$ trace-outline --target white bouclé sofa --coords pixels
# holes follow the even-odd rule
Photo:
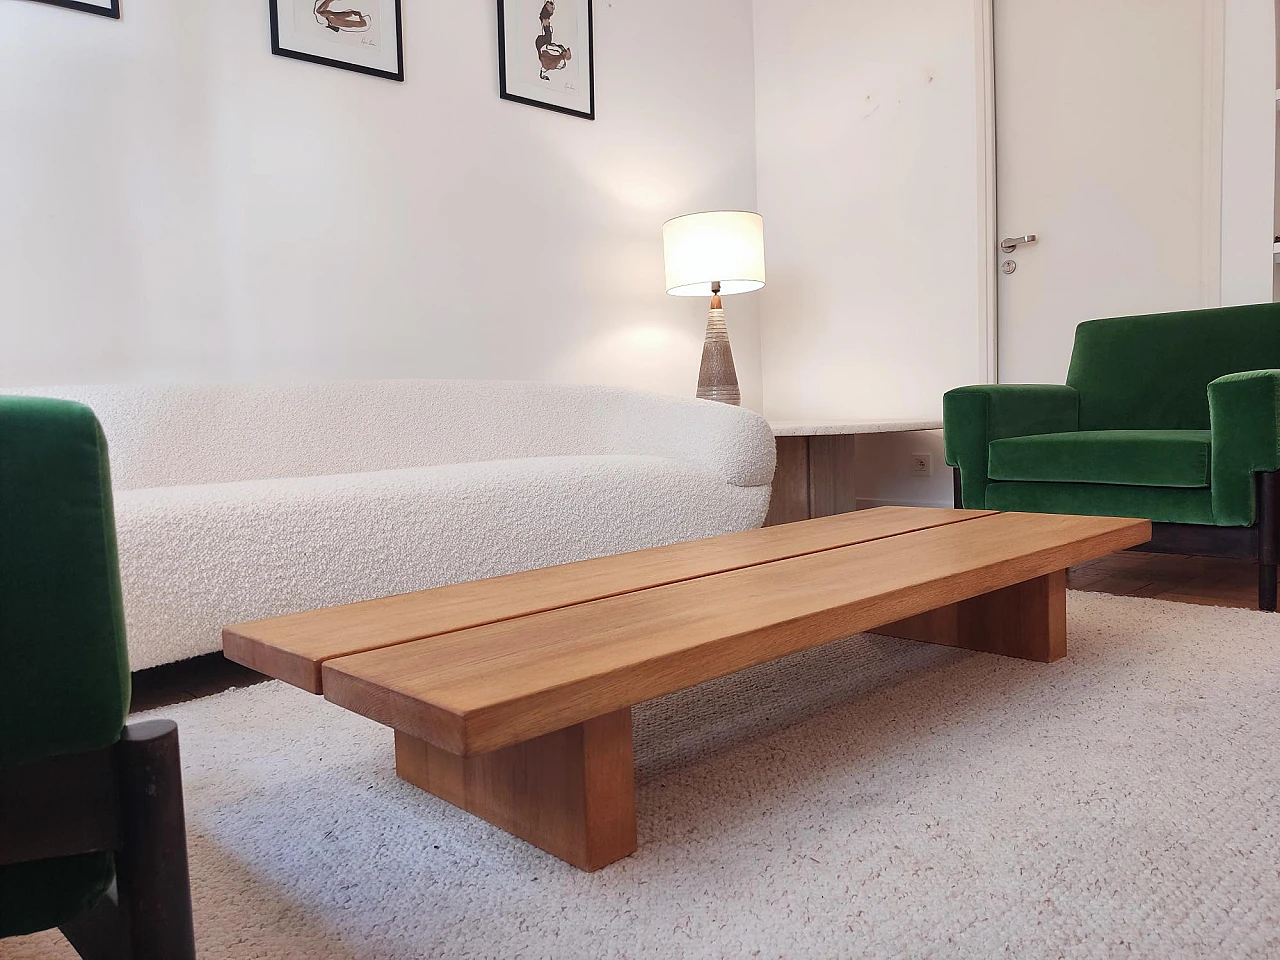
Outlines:
[[[737,407],[608,388],[511,382],[405,380],[248,385],[81,387],[12,391],[81,401],[98,413],[109,443],[131,667],[137,670],[220,650],[222,625],[752,528],[765,517],[774,466],[774,439],[764,418]]]

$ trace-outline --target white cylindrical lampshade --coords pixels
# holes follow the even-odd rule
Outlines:
[[[676,296],[711,296],[713,282],[721,283],[721,294],[726,295],[751,292],[765,286],[764,219],[757,213],[738,211],[719,211],[693,214],[672,219],[664,224],[663,231],[667,293]]]

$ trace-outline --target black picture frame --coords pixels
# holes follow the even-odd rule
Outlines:
[[[121,11],[120,0],[110,0],[110,7],[105,7],[79,0],[33,0],[42,3],[117,20],[121,19]]]
[[[280,38],[278,0],[269,0],[270,26],[272,53],[278,56],[400,82],[404,82],[404,57],[402,0],[394,0],[397,65],[396,71],[392,72],[294,50],[283,47]]]
[[[594,37],[594,0],[586,0],[587,16],[589,107],[584,111],[511,93],[508,88],[508,68],[506,50],[506,10],[507,0],[497,0],[497,30],[499,69],[499,90],[501,99],[547,110],[592,121],[596,119],[595,60]]]

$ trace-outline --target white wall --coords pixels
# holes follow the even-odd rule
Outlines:
[[[270,56],[266,0],[124,0],[124,19],[116,22],[36,3],[6,2],[0,63],[0,382],[32,384],[150,379],[420,376],[526,378],[617,383],[688,395],[695,390],[706,305],[664,296],[660,228],[665,218],[694,210],[755,205],[751,0],[673,0],[595,5],[598,121],[592,123],[498,100],[494,3],[405,3],[406,84]],[[756,298],[729,301],[731,329],[745,400],[761,406]]]
[[[669,215],[713,207],[758,207],[767,217],[770,283],[764,292],[727,301],[745,399],[776,417],[935,416],[944,389],[981,378],[975,12],[965,0],[755,3],[745,0],[596,4],[599,120],[593,124],[498,100],[493,3],[405,4],[408,82],[403,85],[269,56],[265,0],[128,0],[120,23],[31,2],[6,3],[0,58],[0,383],[285,376],[491,376],[612,382],[688,394],[695,385],[705,306],[662,295],[660,224]],[[1270,233],[1271,144],[1274,65],[1272,0],[1226,0],[1222,297],[1227,302],[1266,299],[1271,267],[1255,247],[1260,232]],[[918,487],[893,441],[873,437],[862,444],[868,458],[893,446],[884,475],[866,479],[875,498]],[[939,440],[929,436],[905,443],[934,454],[938,476],[924,499],[946,498]]]
[[[1223,57],[1222,256],[1221,287],[1222,302],[1227,305],[1271,301],[1275,268],[1271,251],[1276,173],[1276,106],[1273,86],[1280,86],[1276,73],[1276,32],[1274,0],[1225,0]]]
[[[766,413],[779,418],[939,417],[945,390],[982,379],[983,325],[979,306],[982,260],[979,225],[977,28],[973,3],[942,0],[890,4],[866,0],[797,0],[755,6],[758,196],[768,229],[770,283],[763,293],[762,355]],[[950,482],[938,434],[902,438],[867,437],[858,442],[859,472],[859,498],[949,503]],[[909,452],[932,452],[936,474],[929,482],[908,478]]]
[[[875,434],[857,438],[855,449],[855,495],[859,509],[895,504],[948,507],[953,505],[952,469],[945,464],[942,430],[935,431],[895,434]],[[932,477],[914,475],[911,471],[912,460],[919,454],[929,454],[932,458]]]
[[[907,5],[862,0],[833,4],[817,0],[755,5],[758,202],[768,226],[770,283],[764,292],[763,363],[767,412],[783,418],[822,417],[937,416],[943,390],[976,378],[980,353],[976,95],[974,7],[955,0],[923,0]]]

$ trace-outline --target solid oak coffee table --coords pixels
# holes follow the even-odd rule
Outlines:
[[[229,627],[223,632],[226,656],[394,728],[397,775],[584,870],[595,870],[635,852],[637,844],[630,708],[644,701],[866,630],[1049,663],[1066,655],[1066,568],[1149,540],[1151,524],[1143,520],[886,507],[625,554]]]

